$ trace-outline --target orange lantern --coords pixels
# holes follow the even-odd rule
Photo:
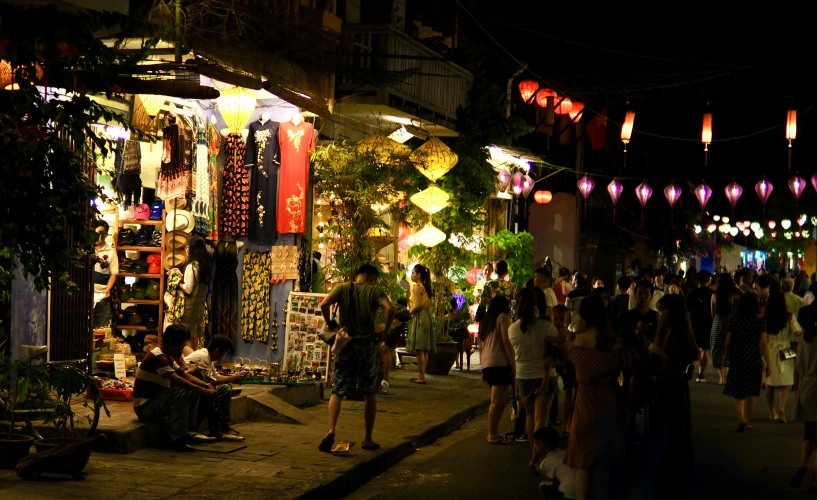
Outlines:
[[[536,94],[536,102],[540,107],[545,108],[547,107],[547,97],[555,97],[557,96],[556,92],[551,89],[547,88],[541,88]]]
[[[570,118],[575,122],[579,122],[579,118],[583,111],[584,104],[579,102],[573,102],[571,109],[569,113]]]
[[[708,151],[708,146],[712,141],[712,113],[705,113],[703,117],[703,124],[701,140],[706,146],[705,151]]]
[[[797,131],[796,122],[796,110],[792,109],[787,112],[786,137],[790,142],[791,146],[791,140],[796,139],[796,129]]]
[[[568,98],[561,98],[557,97],[556,100],[554,112],[557,114],[569,114],[572,108],[572,101]]]
[[[634,124],[635,113],[632,111],[627,111],[625,115],[624,123],[622,124],[621,133],[621,139],[625,146],[625,152],[626,150],[626,146],[630,141],[632,135]]]
[[[529,103],[531,99],[536,92],[539,88],[539,83],[535,81],[531,80],[525,80],[520,82],[518,86],[521,98],[525,103]]]
[[[534,195],[534,200],[538,203],[543,205],[549,203],[552,199],[552,193],[549,191],[537,191]]]

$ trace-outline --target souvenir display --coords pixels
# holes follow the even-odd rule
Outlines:
[[[303,379],[325,378],[329,367],[330,347],[317,336],[324,329],[324,319],[319,305],[328,294],[290,292],[287,310],[284,359],[284,371],[290,378]]]
[[[282,283],[288,280],[299,278],[298,273],[299,252],[297,246],[276,246],[272,248],[272,256],[271,279],[273,284]]]

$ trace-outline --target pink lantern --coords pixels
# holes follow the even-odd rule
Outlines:
[[[611,198],[613,205],[614,209],[613,214],[613,223],[615,223],[615,217],[617,204],[623,191],[623,185],[615,177],[614,180],[609,183],[607,187],[608,194]]]
[[[712,192],[711,188],[709,186],[702,182],[703,183],[695,188],[695,195],[699,202],[702,211],[706,211],[706,206],[711,196]]]
[[[478,281],[479,275],[482,271],[479,267],[474,267],[466,273],[466,279],[471,285],[475,285]]]
[[[637,186],[636,190],[636,194],[639,201],[642,207],[642,217],[641,223],[643,229],[644,226],[644,210],[647,203],[652,195],[653,191],[651,187],[645,181]]]
[[[534,180],[527,174],[523,176],[522,195],[527,198],[531,191],[534,185]]]
[[[765,220],[765,206],[773,190],[773,184],[764,178],[755,185],[755,190],[762,204],[763,208],[763,217]]]
[[[725,191],[726,196],[729,201],[732,208],[732,215],[734,219],[734,210],[738,201],[741,196],[743,191],[742,187],[733,180],[730,184],[726,186]]]
[[[577,181],[577,186],[582,195],[584,199],[585,205],[585,219],[586,217],[587,201],[595,186],[595,183],[589,176],[585,175]]]
[[[816,173],[812,175],[810,179],[811,181],[811,183],[815,190],[817,190],[817,173]]]
[[[664,188],[664,194],[671,208],[671,226],[674,226],[674,208],[680,198],[682,192],[680,188],[672,182]]]
[[[806,181],[801,177],[797,174],[789,180],[788,185],[792,193],[795,198],[796,204],[796,212],[799,212],[799,200],[806,186]]]
[[[522,193],[523,189],[524,179],[524,175],[520,172],[515,172],[511,178],[511,184],[514,194],[518,196]]]
[[[497,176],[498,182],[497,188],[500,193],[504,192],[508,188],[510,181],[511,175],[509,171],[504,168],[500,168]]]

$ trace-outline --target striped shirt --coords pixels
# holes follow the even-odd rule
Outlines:
[[[161,392],[170,388],[169,374],[180,369],[178,365],[166,355],[163,352],[160,347],[155,347],[147,354],[137,370],[136,375],[136,380],[134,386],[134,398],[133,400],[134,410],[138,418],[141,416],[141,408],[152,398],[158,396]]]

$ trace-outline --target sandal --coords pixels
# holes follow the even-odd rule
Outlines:
[[[488,441],[487,440],[488,444],[497,445],[503,444],[505,443],[505,439],[501,436],[495,441]]]
[[[373,443],[369,445],[363,445],[362,448],[364,450],[372,451],[377,450],[380,448],[380,444],[376,443]]]
[[[425,385],[427,384],[426,380],[422,380],[415,378],[413,378],[409,381],[416,384]]]
[[[334,443],[334,435],[326,436],[321,442],[318,447],[319,451],[326,452],[331,452],[332,447]]]

